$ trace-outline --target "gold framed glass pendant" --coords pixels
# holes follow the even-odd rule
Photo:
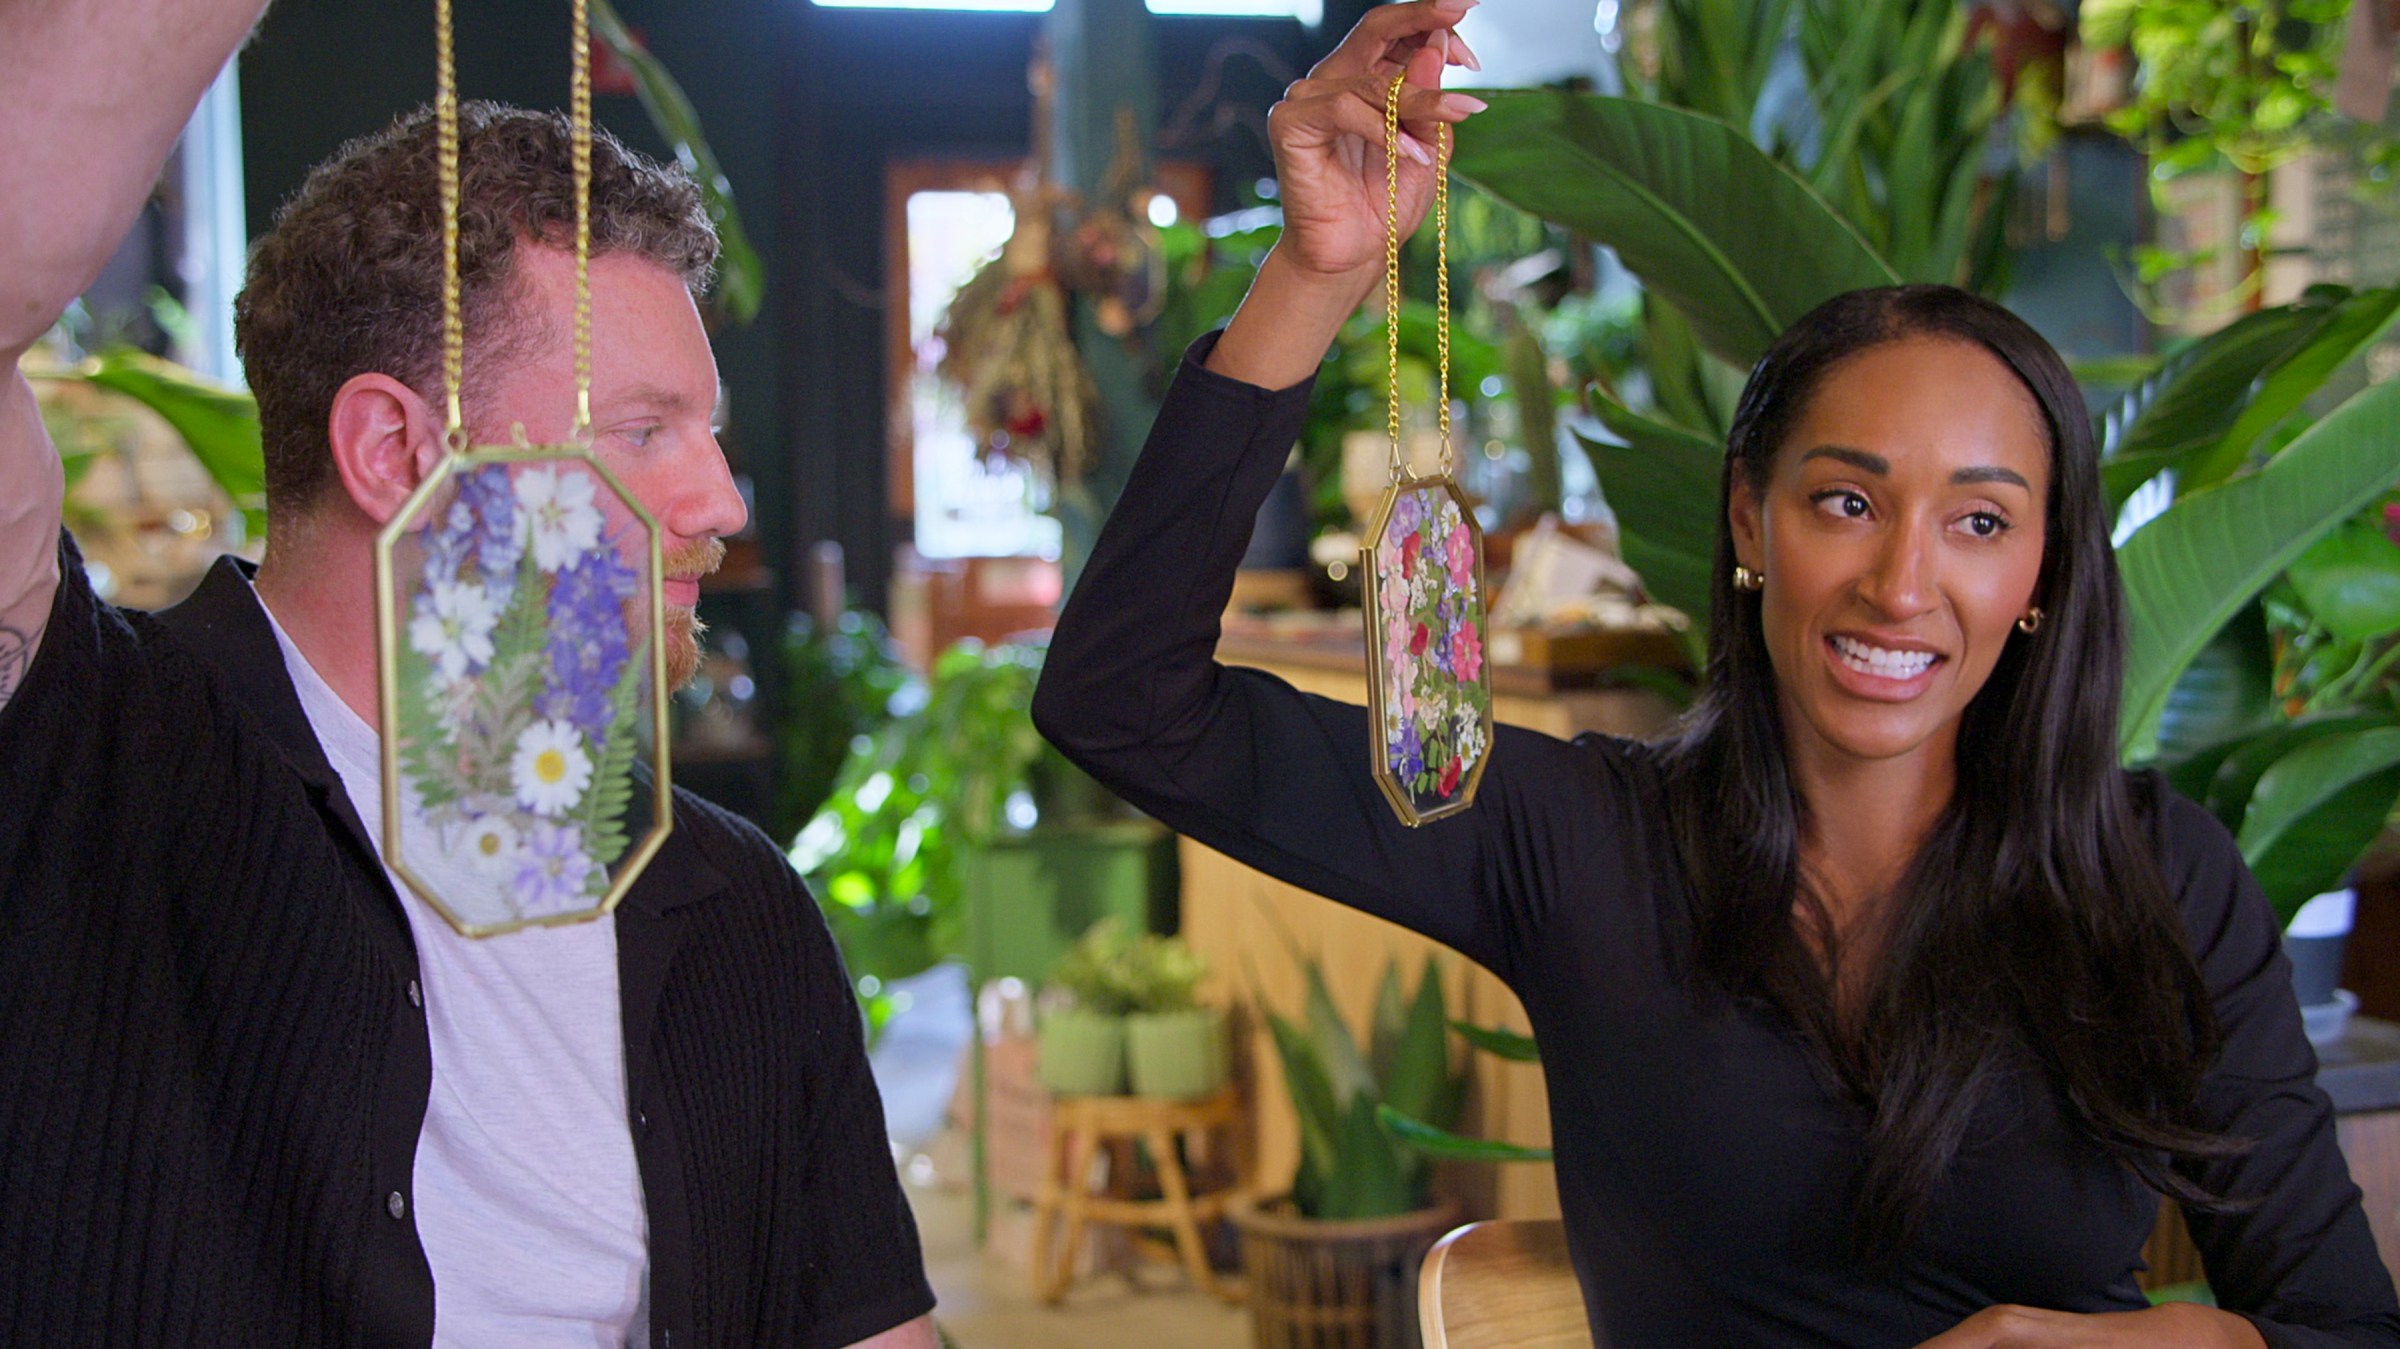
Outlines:
[[[1418,825],[1465,809],[1471,804],[1488,759],[1491,742],[1490,672],[1484,644],[1486,610],[1481,533],[1470,504],[1447,474],[1397,484],[1388,490],[1368,529],[1364,565],[1372,718],[1377,740],[1376,780],[1404,824]]]
[[[444,254],[442,375],[446,405],[445,453],[378,536],[375,553],[384,861],[457,931],[471,938],[596,918],[611,912],[667,837],[672,823],[665,712],[667,630],[658,524],[590,449],[591,311],[588,270],[591,123],[588,17],[582,2],[572,6],[572,115],[575,234],[573,429],[564,443],[530,444],[521,425],[509,445],[473,446],[463,426],[460,394],[464,346],[458,263],[458,118],[449,0],[436,0],[439,169]]]
[[[665,765],[663,615],[656,523],[589,452],[574,446],[530,446],[448,455],[378,539],[377,573],[383,687],[383,824],[388,865],[460,932],[478,936],[604,914],[666,836],[670,820]],[[635,764],[648,765],[650,783],[637,783]]]
[[[1450,305],[1447,269],[1447,173],[1449,134],[1445,126],[1436,140],[1433,170],[1439,292],[1436,307],[1437,376],[1435,394],[1441,458],[1439,472],[1422,476],[1411,473],[1401,434],[1399,338],[1399,216],[1397,156],[1387,155],[1386,315],[1391,482],[1365,532],[1361,558],[1375,781],[1401,821],[1413,827],[1468,809],[1480,783],[1492,746],[1490,675],[1485,643],[1487,611],[1481,529],[1470,502],[1452,474],[1451,428],[1447,392]],[[1390,84],[1385,105],[1387,146],[1397,146],[1404,72]]]

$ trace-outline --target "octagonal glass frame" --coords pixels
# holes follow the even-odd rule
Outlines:
[[[462,935],[477,938],[595,919],[612,913],[672,831],[661,547],[657,520],[584,445],[528,445],[519,443],[447,454],[377,536],[375,559],[384,856],[388,867]],[[646,760],[652,771],[648,808],[643,812],[633,766]],[[613,495],[622,515],[600,508],[601,492]]]
[[[1452,476],[1444,474],[1407,479],[1389,488],[1365,531],[1361,552],[1371,722],[1370,749],[1374,779],[1402,823],[1414,827],[1463,811],[1471,805],[1490,757],[1493,727],[1486,621],[1488,613],[1482,533],[1469,501]]]

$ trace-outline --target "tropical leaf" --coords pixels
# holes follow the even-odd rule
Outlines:
[[[1621,550],[1653,598],[1685,612],[1697,630],[1706,626],[1715,560],[1715,511],[1721,485],[1723,456],[1720,446],[1691,432],[1644,417],[1595,392],[1591,408],[1603,425],[1625,445],[1578,436],[1619,524]]]
[[[185,442],[208,475],[244,513],[253,535],[264,532],[264,473],[262,441],[255,399],[245,392],[217,385],[179,366],[128,346],[107,348],[69,374],[142,403],[163,418]]]
[[[748,240],[730,185],[703,134],[698,115],[679,85],[665,67],[634,38],[608,0],[593,0],[590,10],[590,31],[634,74],[639,100],[683,168],[700,187],[705,207],[719,234],[716,296],[734,322],[747,325],[755,318],[765,295],[764,264]]]
[[[1335,1144],[1342,1162],[1328,1175],[1321,1210],[1311,1216],[1329,1220],[1345,1220],[1392,1216],[1414,1211],[1419,1205],[1423,1164],[1382,1128],[1378,1115],[1378,1105],[1369,1094],[1353,1098],[1342,1116]]]
[[[2322,338],[2330,343],[2328,350],[2342,348],[2360,322],[2383,307],[2380,299],[2355,307],[2348,292],[2336,287],[2317,287],[2297,302],[2249,314],[2183,347],[2103,412],[2099,428],[2104,480],[2113,507],[2118,506],[2142,484],[2160,472],[2203,457],[2217,457],[2216,446],[2233,443],[2237,426],[2245,426],[2253,395],[2272,372],[2292,362],[2292,375],[2276,385],[2274,421],[2279,421],[2331,371],[2309,376],[2320,362],[2297,360]],[[2231,461],[2237,468],[2267,426],[2246,428]]]
[[[2337,637],[2352,642],[2363,642],[2400,632],[2400,549],[2381,529],[2354,517],[2315,542],[2296,559],[2288,571],[2289,581],[2312,617]]]
[[[2239,471],[2276,426],[2294,413],[2337,371],[2382,337],[2400,314],[2400,288],[2382,288],[2350,293],[2328,285],[2311,291],[2328,305],[2322,321],[2303,344],[2260,374],[2231,429],[2185,470],[2184,489],[2192,490],[2219,482]]]
[[[2298,748],[2319,739],[2349,735],[2390,725],[2390,718],[2379,714],[2341,713],[2275,724],[2232,746],[2196,797],[2237,835],[2244,825],[2258,783],[2275,763]]]
[[[1381,1101],[1405,1113],[1421,1117],[1436,1109],[1451,1077],[1448,1025],[1443,991],[1435,958],[1428,956],[1398,1042],[1389,1075],[1381,1079]]]
[[[2400,382],[2370,387],[2344,403],[2255,472],[2187,496],[2129,538],[2117,551],[2128,602],[2130,637],[2119,748],[2132,760],[2150,757],[2167,693],[2190,660],[2226,621],[2322,534],[2361,509],[2400,477],[2400,444],[2392,430],[2400,421]]]
[[[1355,1039],[1336,1006],[1317,961],[1302,962],[1306,983],[1306,1021],[1310,1040],[1337,1102],[1345,1108],[1358,1096],[1375,1094],[1376,1083]]]
[[[1488,109],[1459,128],[1452,170],[1505,201],[1612,248],[1651,292],[1665,297],[1688,317],[1703,347],[1740,367],[1752,365],[1781,331],[1825,299],[1850,289],[1895,283],[1899,275],[1803,180],[1721,120],[1632,100],[1559,91],[1490,91]]]
[[[1379,1122],[1392,1135],[1424,1156],[1437,1160],[1471,1162],[1550,1162],[1554,1159],[1552,1150],[1494,1140],[1474,1139],[1426,1124],[1385,1105],[1378,1113]]]
[[[1296,1198],[1305,1213],[1314,1207],[1296,1192],[1305,1188],[1321,1195],[1328,1171],[1336,1165],[1335,1147],[1341,1112],[1331,1083],[1316,1057],[1309,1036],[1290,1020],[1270,1011],[1264,1013],[1283,1069],[1286,1085],[1294,1103],[1301,1134],[1300,1183],[1295,1183]]]
[[[2388,724],[2318,736],[2289,750],[2259,777],[2237,836],[2244,858],[2285,924],[2312,896],[2338,887],[2343,876],[2383,828],[2400,794],[2400,726]]]
[[[2255,603],[2236,615],[2204,646],[2170,689],[2158,732],[2158,758],[2184,766],[2211,747],[2232,747],[2274,719],[2274,653],[2263,614]],[[2209,778],[2204,774],[2186,795],[2202,800]]]
[[[1539,1062],[1538,1048],[1532,1037],[1496,1027],[1483,1027],[1460,1021],[1451,1021],[1450,1027],[1477,1048],[1505,1060],[1517,1062]]]

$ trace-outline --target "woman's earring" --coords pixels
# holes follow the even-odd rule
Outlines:
[[[1735,589],[1741,591],[1756,592],[1762,590],[1765,580],[1764,571],[1755,571],[1743,565],[1737,564],[1732,571],[1732,583]]]
[[[2022,633],[2030,635],[2038,630],[2044,620],[2044,611],[2038,607],[2030,607],[2016,622],[2015,626]]]

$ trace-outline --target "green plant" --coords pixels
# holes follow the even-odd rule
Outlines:
[[[1553,1162],[1553,1149],[1468,1137],[1408,1115],[1386,1104],[1378,1113],[1387,1130],[1433,1159],[1469,1162]],[[1487,1028],[1452,1020],[1450,1027],[1477,1049],[1509,1062],[1539,1063],[1536,1042],[1530,1036],[1497,1028]]]
[[[640,102],[682,167],[699,186],[705,207],[719,235],[718,277],[711,302],[737,324],[746,325],[755,318],[765,294],[764,264],[748,240],[731,187],[702,131],[698,116],[676,80],[627,28],[608,0],[596,0],[591,9],[591,34],[633,73]]]
[[[1052,967],[1047,982],[1068,992],[1079,1007],[1111,1015],[1167,1013],[1196,1008],[1196,989],[1207,973],[1207,963],[1179,937],[1148,933],[1129,933],[1112,917],[1096,921]]]
[[[2131,100],[2108,117],[2109,126],[2144,150],[2150,160],[2154,190],[2183,174],[2229,168],[2242,180],[2241,294],[2252,294],[2260,280],[2264,236],[2269,225],[2267,177],[2277,166],[2314,147],[2348,139],[2360,143],[2370,161],[2385,169],[2400,149],[2381,131],[2361,129],[2334,116],[2332,97],[2351,0],[2248,0],[2240,5],[2208,0],[2087,0],[2079,15],[2081,38],[2090,47],[2127,47],[2140,65]],[[2205,258],[2201,253],[2179,253],[2152,247],[2136,250],[2140,279],[2149,284]]]
[[[794,710],[776,730],[779,786],[773,832],[776,837],[794,837],[829,799],[841,769],[861,739],[891,721],[894,701],[915,681],[893,645],[881,618],[871,612],[853,609],[842,612],[830,626],[821,626],[807,615],[794,615],[781,646],[783,705]]]
[[[885,988],[891,981],[921,972],[959,949],[963,921],[961,849],[1001,828],[1007,798],[1023,789],[1044,746],[1027,712],[1043,649],[1028,645],[986,647],[970,638],[937,656],[920,705],[855,741],[828,799],[791,846],[791,862],[810,880],[855,980],[871,1026],[879,1029],[892,1011]]]
[[[1381,1112],[1385,1107],[1443,1130],[1456,1123],[1468,1080],[1450,1064],[1445,1004],[1436,962],[1429,956],[1413,995],[1403,994],[1397,960],[1386,964],[1365,1052],[1335,1007],[1318,961],[1300,959],[1307,986],[1304,1018],[1296,1022],[1268,1009],[1265,1015],[1300,1123],[1301,1158],[1292,1186],[1293,1204],[1304,1217],[1339,1220],[1387,1216],[1418,1211],[1429,1204],[1431,1171],[1426,1153],[1384,1128]]]
[[[2295,304],[2244,319],[2176,354],[2099,416],[2108,489],[2121,501],[2146,488],[2165,508],[2127,526],[2118,554],[2128,602],[2129,642],[2120,748],[2128,763],[2161,761],[2162,720],[2187,680],[2222,681],[2222,661],[2195,663],[2261,593],[2319,541],[2376,504],[2400,476],[2400,383],[2367,387],[2310,424],[2302,406],[2389,327],[2400,307],[2396,291],[2319,289]],[[1899,273],[1806,182],[1723,123],[1633,101],[1549,92],[1494,95],[1491,110],[1462,127],[1455,164],[1462,176],[1616,249],[1629,268],[1687,320],[1694,342],[1736,366],[1748,367],[1783,326],[1839,291],[1896,280]],[[2211,772],[2256,764],[2262,772],[2203,784],[2287,918],[2328,858],[2358,855],[2340,821],[2381,820],[2393,807],[2393,736],[2341,739],[2328,732],[2299,735],[2269,706],[2229,712],[2225,740],[2182,727],[2176,744],[2206,744]],[[1593,408],[1619,443],[1586,440],[1618,516],[1626,556],[1662,600],[1705,615],[1722,453],[1717,428],[1698,428],[1597,397]],[[2272,779],[2263,772],[2287,754],[2309,754]],[[2177,760],[2180,782],[2200,783],[2201,766]],[[1711,209],[1727,198],[1755,204],[1745,213]]]
[[[70,488],[99,454],[108,453],[122,435],[121,410],[69,390],[88,390],[116,397],[157,414],[176,432],[208,475],[244,515],[251,538],[263,534],[263,450],[255,401],[245,392],[218,385],[181,366],[124,345],[112,345],[69,365],[50,367],[28,364],[26,372],[38,389],[52,395],[40,399],[45,422],[61,453]]]

